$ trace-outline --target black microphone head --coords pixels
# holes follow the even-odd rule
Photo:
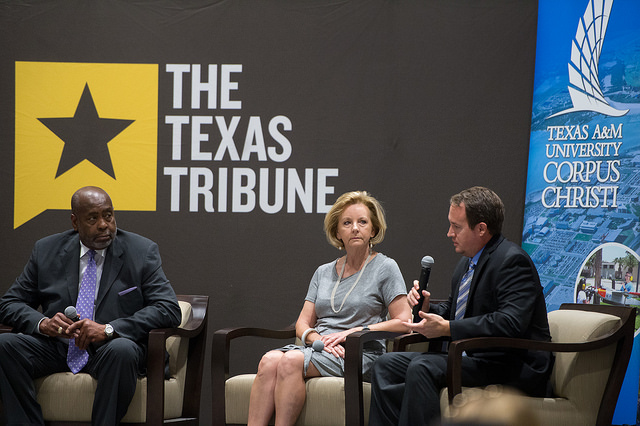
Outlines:
[[[434,263],[434,259],[430,256],[424,256],[421,261],[421,266],[424,268],[431,268],[431,267]]]
[[[323,341],[319,340],[315,340],[312,344],[312,347],[315,352],[320,352],[324,349],[324,345]]]
[[[78,317],[77,311],[75,307],[73,306],[69,306],[65,309],[64,313],[66,317],[70,319],[75,321]]]

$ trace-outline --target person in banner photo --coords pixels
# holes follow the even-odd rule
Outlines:
[[[635,286],[632,280],[632,277],[630,272],[626,272],[622,290],[626,292],[634,292],[635,290]]]
[[[16,333],[0,333],[0,397],[2,401],[4,421],[8,424],[44,424],[41,408],[36,399],[33,379],[58,372],[87,373],[98,380],[92,414],[92,424],[117,425],[125,415],[135,391],[138,376],[144,373],[148,335],[151,329],[179,326],[181,311],[174,291],[162,269],[158,246],[144,237],[117,228],[112,202],[106,191],[96,187],[84,187],[74,193],[71,200],[71,222],[73,229],[38,240],[23,272],[0,300],[0,323],[11,326]]]
[[[262,358],[251,390],[248,425],[267,425],[275,411],[275,424],[294,424],[302,409],[305,399],[305,378],[324,376],[343,376],[345,349],[342,345],[349,334],[367,329],[408,332],[406,324],[411,318],[411,312],[406,300],[406,286],[398,264],[392,259],[372,249],[383,241],[387,227],[382,205],[364,190],[342,194],[325,216],[324,228],[327,239],[331,245],[346,252],[344,256],[318,267],[311,280],[304,303],[296,324],[296,334],[301,339],[302,346],[290,345],[267,352]],[[363,356],[363,375],[367,377],[373,362],[386,350],[382,341],[373,341],[365,344]]]
[[[544,297],[536,268],[524,250],[504,237],[501,232],[504,216],[504,206],[500,198],[491,190],[483,187],[473,187],[451,197],[448,219],[450,224],[447,236],[451,238],[456,252],[463,256],[455,268],[451,283],[451,292],[446,302],[430,304],[430,292],[424,291],[425,300],[419,314],[422,319],[419,323],[405,322],[406,327],[429,338],[448,336],[453,340],[484,336],[514,337],[544,341],[551,341]],[[369,425],[428,425],[439,420],[440,414],[440,390],[446,387],[447,353],[394,352],[381,356],[373,366],[371,383],[372,395]],[[547,394],[548,380],[553,364],[553,354],[546,352],[508,351],[469,353],[462,358],[462,385],[471,387],[499,384],[517,388],[533,396],[543,396]],[[410,306],[418,304],[418,281],[406,296]]]
[[[576,303],[583,304],[591,303],[589,301],[589,299],[587,294],[586,283],[586,279],[582,277],[579,281],[578,286],[578,291]]]

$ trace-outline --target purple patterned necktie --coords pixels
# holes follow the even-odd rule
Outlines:
[[[86,253],[89,255],[89,261],[82,278],[76,308],[81,319],[87,318],[92,320],[93,314],[95,292],[97,276],[97,267],[94,257],[96,253],[94,250],[90,250]],[[71,338],[69,342],[69,347],[67,357],[67,363],[71,371],[75,374],[79,372],[86,364],[88,360],[88,352],[79,348],[75,345],[75,339]]]
[[[461,281],[459,289],[459,293],[456,305],[455,321],[464,318],[468,298],[469,294],[470,286],[474,272],[475,263],[471,262],[470,263],[468,270],[463,277]]]

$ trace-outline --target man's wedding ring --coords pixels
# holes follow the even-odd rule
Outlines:
[[[58,334],[61,334],[63,329],[62,329],[61,325],[59,328],[58,326]]]

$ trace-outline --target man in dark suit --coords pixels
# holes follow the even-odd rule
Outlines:
[[[449,337],[453,340],[483,336],[513,337],[549,341],[550,337],[545,301],[536,268],[525,251],[502,236],[501,231],[504,215],[504,205],[495,193],[487,188],[474,187],[453,196],[450,201],[448,237],[452,239],[456,252],[464,256],[456,266],[452,279],[450,296],[447,301],[439,304],[430,304],[428,291],[424,292],[425,299],[420,316],[422,320],[418,323],[406,323],[412,330],[430,338]],[[372,399],[369,425],[429,425],[440,418],[440,392],[446,385],[447,358],[445,353],[386,353],[375,363],[372,374]],[[544,394],[553,361],[551,354],[540,352],[496,352],[469,352],[462,359],[462,386],[481,386],[491,384],[506,384],[536,395]],[[414,281],[414,286],[408,294],[409,305],[413,306],[418,303],[418,283]]]
[[[13,327],[17,333],[0,334],[0,392],[7,424],[44,424],[41,409],[35,398],[34,378],[62,371],[84,371],[98,380],[92,414],[93,424],[115,425],[123,418],[134,395],[138,373],[144,373],[148,333],[152,329],[178,326],[181,319],[181,311],[175,294],[163,271],[157,245],[144,237],[117,229],[113,205],[108,194],[98,187],[86,187],[78,190],[72,197],[71,230],[44,238],[36,242],[30,258],[22,273],[0,300],[0,322]],[[63,313],[68,306],[75,306],[80,317],[75,323]]]

